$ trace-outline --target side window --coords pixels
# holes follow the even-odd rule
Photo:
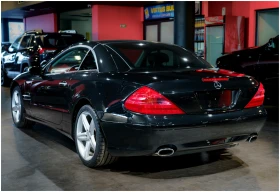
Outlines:
[[[84,59],[89,50],[86,48],[75,48],[66,52],[56,59],[50,66],[47,71],[50,73],[63,73],[71,71],[75,71],[79,69],[79,67]]]
[[[128,71],[130,68],[121,57],[114,52],[114,51],[109,48],[107,49],[108,51],[111,55],[114,61],[117,66],[118,70],[122,72]]]
[[[19,49],[24,49],[24,48],[28,47],[30,39],[30,37],[32,36],[28,35],[23,37],[19,47]]]
[[[135,64],[137,62],[141,55],[143,51],[144,50],[138,49],[126,49],[120,48],[119,51],[125,55],[131,62]]]
[[[92,51],[89,51],[82,63],[79,68],[79,70],[93,70],[97,69],[97,65],[94,57]]]
[[[36,45],[35,36],[33,35],[31,35],[30,44],[30,45],[28,46],[33,47]]]
[[[164,54],[165,54],[166,60],[167,61],[163,62],[163,65],[166,66],[172,66],[170,67],[174,66],[174,53],[172,51],[166,50],[161,50],[160,52]]]
[[[21,38],[21,36],[17,38],[11,46],[13,48],[16,50],[19,48],[19,42]]]
[[[173,52],[166,50],[157,50],[159,51],[154,51],[147,54],[147,62],[142,63],[141,67],[143,67],[143,63],[145,67],[153,68],[173,66],[174,63],[173,63]]]

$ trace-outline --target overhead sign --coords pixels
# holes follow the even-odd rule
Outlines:
[[[149,6],[144,8],[145,16],[145,20],[161,19],[168,18],[173,18],[174,16],[174,5],[172,4],[163,4],[159,5]]]

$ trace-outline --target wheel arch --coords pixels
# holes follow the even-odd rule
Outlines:
[[[12,93],[14,88],[17,86],[19,86],[21,90],[21,87],[20,86],[18,82],[14,81],[12,81],[10,88],[10,94],[12,98]]]
[[[83,107],[85,105],[90,105],[95,112],[97,116],[98,121],[100,118],[98,114],[98,112],[95,108],[93,103],[87,98],[83,97],[76,101],[74,105],[73,104],[73,108],[71,116],[71,127],[72,125],[71,131],[71,135],[74,140],[74,130],[76,118],[78,113],[82,106]],[[106,138],[103,131],[102,127],[100,125],[100,128],[104,136],[106,142]]]
[[[10,84],[10,92],[11,96],[12,94],[13,89],[17,86],[21,87],[20,88],[21,93],[24,94],[25,90],[24,92],[25,86],[25,81],[26,81],[25,79],[21,79],[16,77],[15,80],[14,78]]]

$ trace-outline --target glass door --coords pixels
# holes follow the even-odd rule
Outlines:
[[[279,9],[272,9],[270,10],[265,10],[257,11],[257,26],[256,45],[259,46],[263,45],[268,42],[270,38],[274,38],[275,36],[279,35]]]
[[[169,21],[167,22],[161,22],[160,25],[160,42],[172,44],[174,44],[174,21]]]
[[[216,59],[221,56],[222,56],[223,51],[224,35],[224,27],[222,26],[213,26],[209,27],[206,27],[206,60],[211,64],[216,67]]]
[[[146,25],[145,28],[145,38],[146,36],[145,40],[152,41],[156,41],[157,43],[158,39],[158,24],[152,24],[150,25]]]

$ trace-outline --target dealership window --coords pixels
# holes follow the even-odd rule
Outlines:
[[[24,26],[23,22],[10,22],[8,23],[9,33],[9,42],[13,43],[16,39],[17,38],[24,33]]]
[[[256,42],[256,46],[260,46],[265,44],[270,40],[268,39],[273,38],[278,35],[279,35],[279,9],[270,9],[266,10],[263,10],[257,11],[257,21]]]
[[[175,11],[173,4],[169,2],[170,3],[165,3],[161,4],[145,6],[144,9],[144,40],[152,41],[156,41],[160,42],[174,44],[174,15]],[[204,57],[204,17],[201,13],[202,6],[201,1],[195,1],[195,16],[196,14],[195,23],[195,28],[194,47],[194,51],[199,57]],[[162,11],[156,11],[160,9]]]

